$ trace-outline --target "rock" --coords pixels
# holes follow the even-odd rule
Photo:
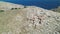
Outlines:
[[[22,9],[16,10],[7,10],[7,11],[0,14],[0,27],[1,25],[0,30],[0,34],[60,34],[60,13],[54,12],[50,10],[48,10],[34,6],[27,6],[27,7]]]

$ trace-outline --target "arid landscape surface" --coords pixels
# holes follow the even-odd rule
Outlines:
[[[60,34],[60,13],[56,11],[53,11],[45,9],[39,7],[33,6],[25,6],[11,3],[4,2],[0,2],[0,34]],[[16,6],[17,6],[17,7],[16,8]]]

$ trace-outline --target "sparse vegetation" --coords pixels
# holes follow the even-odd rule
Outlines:
[[[52,9],[54,12],[60,12],[60,7],[56,7],[58,8]]]
[[[26,8],[26,6],[23,7]]]
[[[12,11],[14,8],[11,8]]]
[[[22,8],[11,8],[11,10],[20,9]]]
[[[13,9],[17,9],[19,8],[15,8]]]
[[[21,9],[20,7],[19,9]]]
[[[4,10],[0,10],[0,12],[4,12]]]

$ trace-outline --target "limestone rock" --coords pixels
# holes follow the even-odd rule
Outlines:
[[[0,34],[60,34],[60,13],[54,12],[50,10],[48,10],[41,8],[33,6],[29,6],[27,7],[22,9],[16,10],[8,10],[2,13],[0,13]]]

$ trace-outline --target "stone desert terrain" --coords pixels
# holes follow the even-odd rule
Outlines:
[[[36,7],[36,6],[26,6],[26,7],[19,5],[20,7],[11,7],[9,8],[10,5],[12,6],[10,3],[7,4],[7,2],[0,2],[0,6],[1,8],[0,8],[0,34],[60,34],[60,13],[45,9],[43,9],[44,8]],[[13,4],[13,6],[17,6],[17,5]],[[6,8],[9,8],[9,10],[6,9]],[[7,6],[4,5],[7,4]],[[6,8],[3,8],[3,7],[6,7]],[[9,5],[9,6],[8,6]],[[2,6],[2,7],[1,7]],[[21,8],[22,7],[22,8]],[[12,9],[13,8],[13,9]],[[20,9],[19,9],[20,8]]]

